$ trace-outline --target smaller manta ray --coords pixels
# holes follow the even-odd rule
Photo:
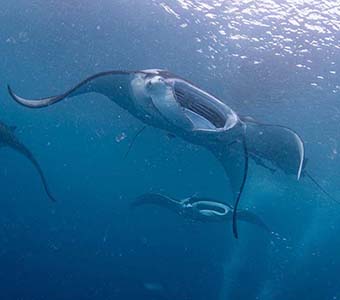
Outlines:
[[[178,200],[161,194],[153,193],[148,193],[140,196],[132,203],[132,207],[137,207],[150,204],[166,208],[187,219],[203,222],[218,222],[216,223],[232,222],[232,217],[234,209],[231,205],[218,202],[208,198],[203,198],[195,196]],[[271,232],[265,223],[255,214],[247,210],[238,210],[238,219],[245,222],[256,225],[271,234]]]
[[[3,147],[9,147],[18,152],[24,156],[31,162],[38,172],[42,182],[45,190],[49,198],[53,201],[55,201],[55,199],[52,195],[48,187],[47,182],[44,175],[42,170],[38,162],[33,155],[17,138],[15,134],[15,131],[16,127],[12,126],[8,126],[2,122],[0,120],[0,148]]]

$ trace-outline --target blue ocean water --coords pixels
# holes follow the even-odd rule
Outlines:
[[[1,147],[0,168],[1,195],[0,224],[0,300],[129,299],[149,300],[156,299],[201,300],[212,299],[317,300],[340,299],[339,219],[340,206],[320,192],[313,183],[304,178],[297,182],[293,177],[279,172],[272,173],[255,164],[251,165],[249,177],[241,206],[250,209],[262,218],[275,234],[270,235],[249,224],[240,224],[240,239],[233,239],[231,225],[189,222],[164,209],[150,206],[131,210],[131,203],[137,196],[151,191],[182,198],[196,194],[222,201],[228,200],[225,175],[220,165],[211,154],[178,138],[170,138],[160,130],[147,128],[136,141],[128,157],[124,156],[133,137],[143,124],[103,96],[92,94],[76,97],[45,109],[33,110],[20,106],[9,97],[5,84],[10,83],[19,94],[35,98],[61,93],[90,75],[106,70],[164,68],[189,80],[220,98],[241,115],[251,116],[264,122],[285,125],[295,129],[305,142],[309,171],[328,192],[339,199],[340,80],[340,1],[262,0],[256,1],[188,0],[91,0],[1,1],[0,16],[0,100],[0,121],[17,126],[16,135],[34,154],[41,164],[57,203],[52,203],[45,194],[36,171],[28,161],[10,148]]]

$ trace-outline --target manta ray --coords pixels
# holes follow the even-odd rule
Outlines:
[[[295,131],[287,127],[276,125],[260,123],[249,117],[241,117],[231,108],[215,96],[198,87],[189,81],[173,74],[166,70],[154,69],[147,70],[125,71],[107,71],[92,76],[82,81],[62,94],[39,99],[27,99],[19,96],[8,86],[9,93],[14,100],[22,105],[32,108],[40,108],[52,105],[65,99],[88,93],[98,93],[106,96],[146,125],[160,129],[170,134],[181,138],[190,143],[204,147],[212,153],[221,164],[229,180],[234,202],[233,219],[233,234],[238,239],[237,220],[238,206],[246,183],[249,163],[249,159],[256,157],[257,160],[265,161],[289,174],[293,174],[298,180],[301,175],[305,156],[304,143]]]
[[[137,207],[150,204],[164,207],[189,220],[193,220],[203,222],[231,222],[234,209],[231,205],[216,201],[212,199],[208,198],[194,196],[182,199],[177,199],[164,195],[156,193],[146,193],[136,198],[136,200],[132,203],[132,207]],[[271,232],[265,223],[255,214],[247,210],[239,210],[237,213],[239,220],[256,225],[265,230],[266,232],[271,233]]]
[[[52,195],[49,189],[43,172],[38,162],[34,156],[29,150],[29,149],[22,144],[18,139],[15,134],[16,127],[14,126],[8,126],[4,123],[0,121],[0,148],[3,147],[9,147],[18,152],[28,159],[33,165],[37,171],[40,177],[43,184],[45,190],[49,198],[53,201],[55,201],[55,199]]]

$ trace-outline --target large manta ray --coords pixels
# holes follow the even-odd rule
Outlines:
[[[38,173],[39,174],[45,190],[49,198],[53,201],[55,201],[55,200],[48,188],[47,182],[44,175],[42,170],[38,162],[34,156],[29,150],[29,149],[22,144],[18,139],[15,134],[15,131],[16,127],[12,126],[8,126],[4,123],[0,121],[0,148],[3,147],[9,147],[20,153],[28,159],[33,165],[36,169]]]
[[[238,206],[247,178],[249,158],[256,158],[257,162],[264,160],[287,173],[295,175],[299,180],[303,168],[304,158],[304,144],[300,137],[292,130],[286,127],[259,123],[250,118],[241,118],[228,106],[216,97],[199,88],[190,82],[165,70],[151,69],[149,70],[127,71],[110,71],[97,74],[86,79],[64,93],[60,95],[39,99],[26,99],[16,95],[9,86],[9,92],[13,99],[26,107],[37,108],[45,107],[56,103],[64,99],[91,92],[103,94],[147,125],[161,129],[194,144],[204,147],[213,153],[222,165],[229,179],[234,199],[233,224],[233,231],[236,238],[238,237],[237,224],[237,216]]]

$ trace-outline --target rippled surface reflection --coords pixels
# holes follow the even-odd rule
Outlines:
[[[279,1],[264,0],[258,1],[198,1],[178,0],[169,3],[154,1],[154,5],[160,5],[168,13],[178,20],[180,26],[184,31],[187,27],[192,30],[196,28],[199,33],[195,39],[197,51],[210,60],[209,69],[213,70],[219,68],[219,62],[227,60],[229,68],[234,69],[233,66],[237,66],[241,63],[257,65],[272,61],[273,57],[278,61],[289,63],[290,71],[303,74],[308,77],[308,83],[311,87],[320,88],[327,86],[330,92],[337,94],[340,90],[340,84],[335,80],[338,68],[336,58],[340,51],[340,1],[301,1],[297,0]],[[323,68],[319,72],[308,74],[311,70],[319,67],[320,61],[318,57],[322,53]],[[203,27],[205,34],[201,35]],[[324,83],[325,78],[330,82]]]

